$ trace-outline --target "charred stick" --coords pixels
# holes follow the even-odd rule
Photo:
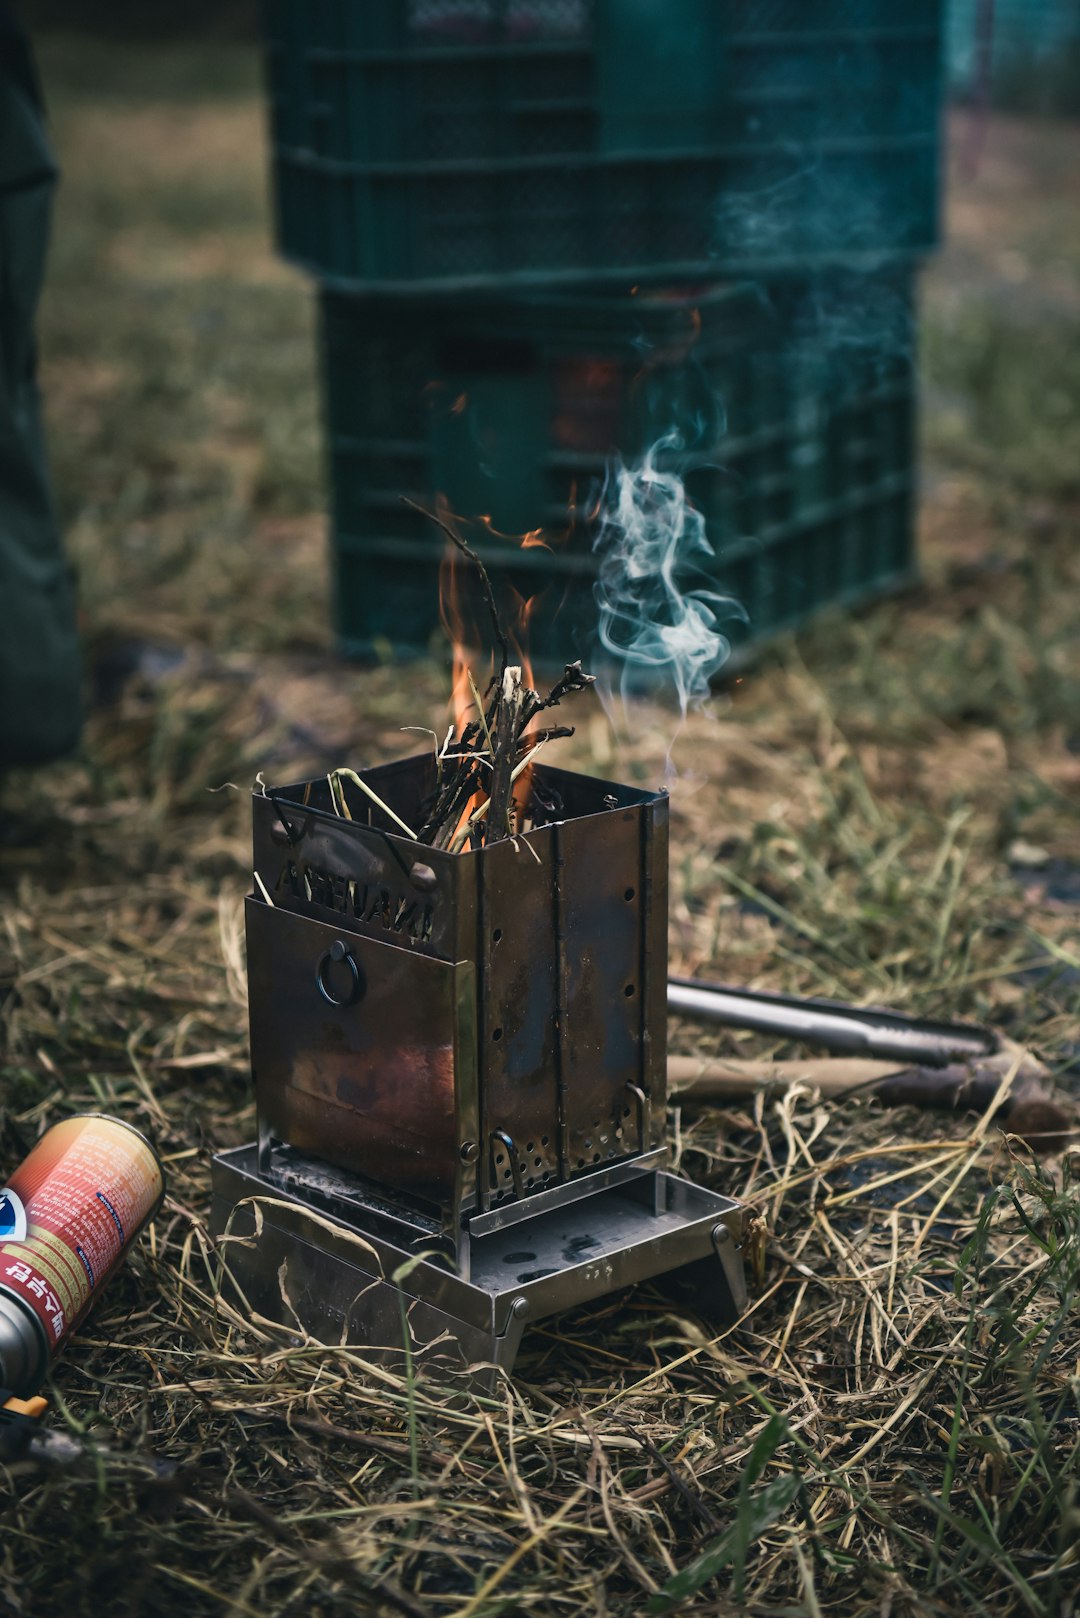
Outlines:
[[[452,852],[463,846],[467,838],[471,837],[474,846],[478,846],[480,825],[488,819],[491,801],[489,796],[472,815],[465,826],[460,828],[449,846]],[[514,766],[510,776],[510,786],[512,787],[544,745],[542,740],[527,751]]]
[[[462,817],[471,799],[485,789],[479,771],[475,767],[461,776],[456,790],[447,805],[430,838],[434,847],[444,848],[449,846],[459,828]]]
[[[455,805],[460,809],[477,786],[480,769],[480,754],[476,748],[481,728],[479,722],[472,722],[463,728],[462,737],[453,744],[455,757],[444,759],[444,773],[442,781],[429,801],[417,840],[431,842],[454,811]]]
[[[509,665],[509,642],[502,625],[492,583],[480,557],[448,521],[404,495],[401,502],[430,520],[476,569],[498,649],[498,665],[485,696],[485,709],[470,672],[469,678],[479,715],[453,744],[455,757],[446,756],[449,737],[441,753],[439,782],[426,807],[418,839],[440,849],[460,850],[468,841],[473,848],[511,836],[510,816],[514,783],[544,741],[573,735],[573,727],[554,725],[528,736],[528,726],[539,713],[556,706],[564,697],[594,684],[594,677],[583,673],[580,662],[568,665],[545,699],[523,684],[521,667]],[[487,789],[487,799],[470,816],[469,803]]]
[[[453,769],[448,771],[441,790],[436,794],[421,833],[421,839],[441,848],[464,845],[462,816],[471,798],[487,792],[490,784],[494,747],[493,733],[503,696],[502,685],[494,691],[485,710],[470,671],[470,684],[480,717],[464,727],[460,738],[454,745]]]
[[[585,690],[595,682],[595,677],[584,673],[579,660],[572,664],[566,665],[563,674],[551,689],[547,697],[542,699],[534,692],[530,692],[523,711],[522,724],[523,729],[535,718],[538,713],[558,705],[565,696]]]
[[[502,695],[501,687],[493,696],[486,710],[481,709],[479,719],[464,727],[460,741],[456,745],[455,769],[449,775],[423,828],[422,839],[432,842],[434,846],[445,847],[457,841],[463,815],[470,800],[475,796],[487,794],[490,784],[494,750],[493,729]],[[470,679],[474,694],[479,700],[475,685]]]
[[[436,832],[444,821],[464,782],[471,780],[476,770],[476,758],[471,752],[453,761],[453,768],[447,770],[443,782],[425,806],[426,810],[419,835],[421,841]]]
[[[572,737],[575,733],[575,728],[571,726],[552,726],[518,735],[518,759],[522,758],[539,743]]]
[[[493,755],[485,844],[507,837],[510,831],[508,818],[516,758],[521,708],[528,689],[522,685],[522,670],[515,664],[505,669],[502,679],[501,698],[491,732]]]

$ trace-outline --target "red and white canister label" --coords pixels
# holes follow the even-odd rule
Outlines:
[[[162,1198],[164,1187],[161,1165],[147,1142],[135,1130],[107,1117],[89,1115],[66,1119],[47,1131],[0,1193],[0,1285],[23,1301],[42,1323],[51,1354],[78,1321]]]

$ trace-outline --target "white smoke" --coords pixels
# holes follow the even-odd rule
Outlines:
[[[709,681],[730,655],[730,641],[720,628],[721,621],[747,616],[737,602],[714,589],[702,563],[715,554],[706,534],[704,516],[689,502],[683,481],[675,471],[662,469],[657,460],[682,448],[680,437],[671,433],[654,444],[639,463],[628,467],[619,457],[610,466],[601,496],[594,547],[601,558],[594,593],[599,612],[599,635],[604,649],[618,661],[622,697],[642,685],[674,687],[684,720],[689,708],[701,706],[709,695]]]

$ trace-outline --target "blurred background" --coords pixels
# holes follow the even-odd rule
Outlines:
[[[844,7],[735,6],[720,30],[689,0],[665,46],[584,2],[496,7],[438,4],[407,8],[266,7],[112,8],[104,25],[76,3],[24,6],[36,42],[62,179],[40,332],[55,484],[80,587],[84,642],[99,686],[140,654],[123,639],[154,641],[157,662],[181,651],[148,631],[154,601],[191,617],[178,641],[226,650],[330,647],[367,658],[444,648],[436,584],[442,537],[398,497],[441,498],[464,519],[498,583],[508,618],[527,610],[534,654],[597,657],[596,527],[617,503],[616,453],[632,478],[646,461],[683,479],[716,559],[677,539],[679,585],[732,595],[746,616],[718,614],[710,628],[755,651],[824,610],[864,604],[916,579],[915,482],[921,464],[927,530],[966,460],[1026,469],[1035,497],[1053,498],[1073,461],[1070,166],[1077,34],[1066,5],[920,2],[899,23],[882,4],[853,24]],[[631,657],[651,607],[631,590],[629,623],[615,582],[613,638]],[[94,411],[68,419],[79,366],[97,378]],[[920,566],[930,579],[941,555],[926,540]],[[519,549],[513,537],[539,532],[546,543]],[[649,100],[634,87],[651,60]],[[918,375],[924,456],[916,444]],[[938,253],[943,191],[949,224]]]

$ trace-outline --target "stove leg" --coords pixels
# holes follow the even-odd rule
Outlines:
[[[526,1321],[512,1312],[503,1334],[486,1331],[449,1315],[422,1300],[410,1300],[407,1309],[410,1348],[414,1364],[437,1380],[459,1383],[468,1367],[468,1386],[478,1392],[493,1392],[500,1380],[500,1372],[510,1376],[523,1337]]]
[[[677,1302],[688,1304],[708,1322],[717,1326],[732,1326],[746,1310],[748,1298],[744,1271],[735,1232],[725,1223],[719,1223],[712,1232],[715,1255],[694,1261],[657,1278],[656,1284]]]
[[[218,1287],[243,1311],[328,1345],[355,1347],[360,1357],[401,1370],[410,1356],[416,1374],[451,1384],[464,1382],[477,1391],[492,1391],[515,1361],[526,1323],[524,1313],[513,1307],[501,1334],[460,1318],[430,1299],[409,1294],[380,1271],[373,1246],[355,1237],[347,1254],[329,1251],[320,1239],[327,1227],[314,1216],[300,1216],[301,1230],[289,1228],[289,1211],[274,1208],[271,1197],[261,1210],[258,1228],[251,1200],[234,1205],[220,1196],[214,1199],[210,1224],[218,1242],[219,1260]]]

